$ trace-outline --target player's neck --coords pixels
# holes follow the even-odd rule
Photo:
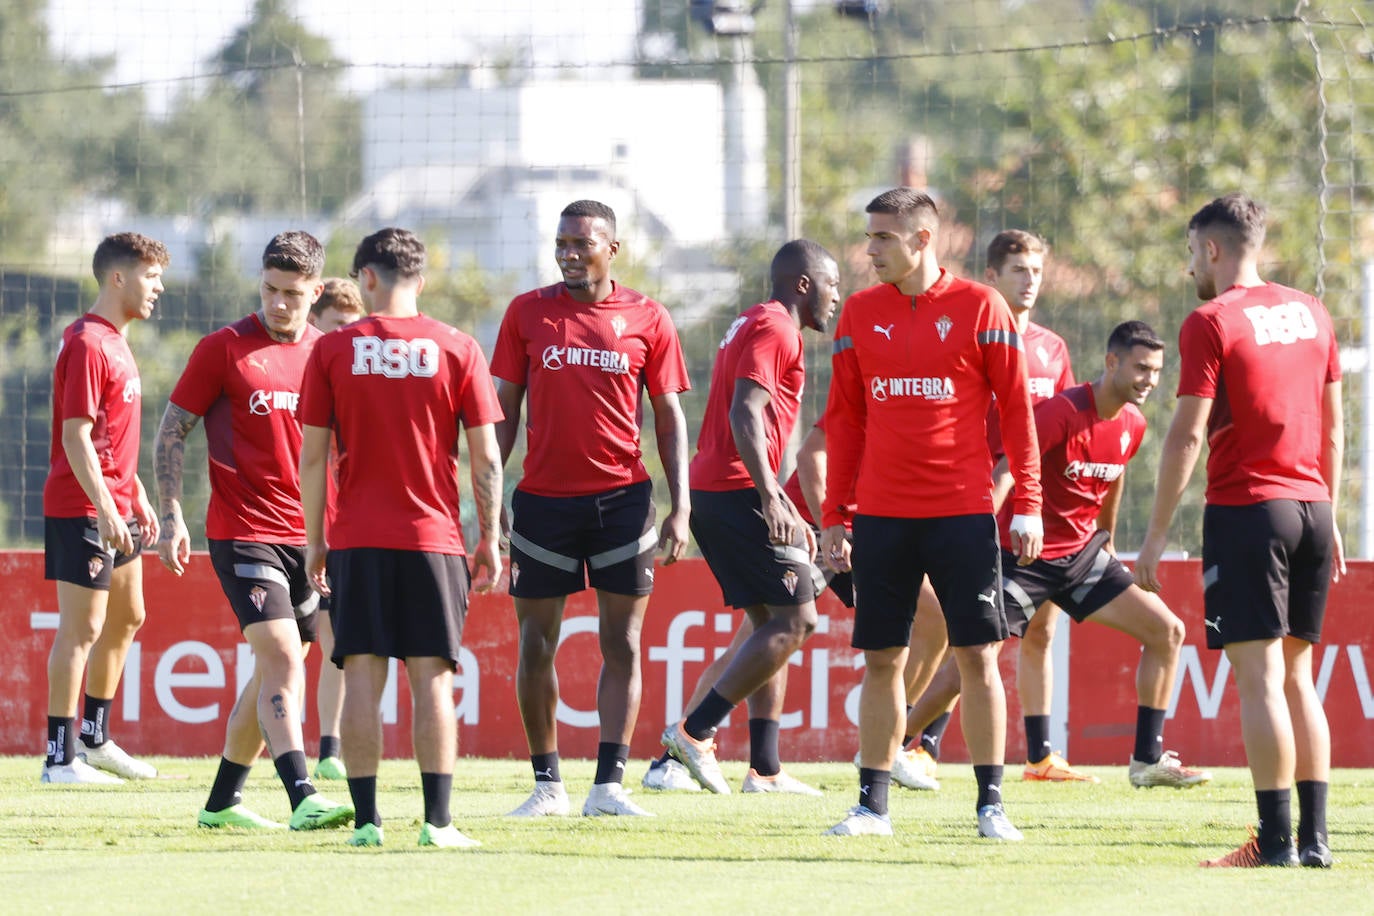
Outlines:
[[[589,304],[596,304],[610,298],[615,289],[614,281],[608,277],[593,286],[580,288],[573,288],[564,286],[569,297],[580,303]]]
[[[1031,309],[1027,309],[1013,310],[1012,314],[1014,323],[1019,334],[1025,334],[1031,319]]]
[[[1236,287],[1250,288],[1266,285],[1259,273],[1256,261],[1250,258],[1244,258],[1231,261],[1219,262],[1214,270],[1214,276],[1216,287],[1219,292]]]
[[[414,317],[419,314],[418,299],[415,295],[397,289],[390,294],[374,294],[372,303],[373,307],[369,314],[373,316],[398,318],[409,317]]]
[[[113,325],[118,332],[126,336],[128,327],[132,320],[116,297],[110,296],[102,292],[87,313],[100,317]]]
[[[924,294],[939,280],[941,273],[939,266],[934,257],[921,259],[913,271],[895,284],[899,291],[905,295],[914,297]]]
[[[1109,420],[1117,417],[1124,408],[1126,402],[1112,393],[1108,387],[1106,378],[1104,374],[1092,383],[1092,388],[1096,412],[1101,419]]]

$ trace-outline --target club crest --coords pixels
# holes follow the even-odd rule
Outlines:
[[[618,340],[622,336],[627,327],[627,321],[622,315],[618,314],[611,319],[611,326]]]
[[[799,577],[794,570],[788,569],[782,577],[782,582],[789,594],[794,596],[796,591],[797,585],[799,581]]]
[[[88,572],[91,580],[95,580],[104,568],[106,562],[105,557],[101,555],[91,557],[88,561]]]
[[[942,315],[935,323],[935,327],[940,340],[944,342],[952,329],[953,323],[951,319],[946,315]]]
[[[510,577],[512,586],[517,585],[521,570],[519,564],[513,561],[510,565]]]
[[[1120,439],[1121,451],[1124,456],[1127,452],[1131,439],[1129,431],[1123,431]]]
[[[267,590],[263,587],[259,585],[255,585],[250,590],[249,595],[249,599],[258,611],[262,612],[267,596]]]

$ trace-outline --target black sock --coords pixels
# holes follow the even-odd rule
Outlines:
[[[1049,735],[1050,715],[1026,715],[1024,721],[1027,750],[1027,760],[1032,763],[1040,761],[1052,753],[1052,749]]]
[[[699,741],[707,739],[719,724],[727,718],[736,705],[727,700],[712,688],[698,706],[688,714],[683,724],[684,731],[693,739]]]
[[[376,804],[377,776],[363,777],[350,777],[347,780],[351,799],[355,810],[355,827],[360,827],[366,824],[372,824],[380,827],[382,823]]]
[[[70,764],[76,757],[75,717],[56,717],[48,716],[47,721],[47,751],[45,764],[50,766]]]
[[[924,728],[921,738],[921,745],[933,759],[939,760],[941,741],[952,716],[952,712],[945,712],[936,718]]]
[[[625,765],[629,755],[629,746],[610,742],[600,742],[598,746],[596,771],[593,784],[622,783],[625,769]]]
[[[304,751],[288,751],[275,758],[274,765],[288,794],[291,808],[293,812],[305,797],[317,793],[308,773]]]
[[[1001,789],[1004,769],[1002,765],[974,765],[973,769],[978,788],[976,807],[980,809],[987,805],[1000,805],[1002,801]]]
[[[1316,842],[1327,843],[1326,803],[1329,783],[1324,781],[1297,781],[1296,786],[1299,803],[1298,843],[1300,848],[1304,848]]]
[[[452,784],[452,774],[422,773],[421,777],[425,816],[425,822],[435,827],[444,827],[451,824],[450,803]]]
[[[1287,789],[1257,790],[1256,795],[1259,823],[1257,832],[1260,849],[1266,855],[1272,855],[1281,851],[1292,842],[1291,811],[1291,791]]]
[[[903,748],[907,748],[915,738],[916,736],[908,733],[903,736],[901,747]],[[906,716],[905,717],[904,722],[909,720],[910,714],[915,704],[906,704],[905,709]]]
[[[778,741],[780,725],[779,721],[763,718],[751,718],[749,722],[750,744],[750,765],[759,776],[776,776],[781,770]]]
[[[1156,709],[1145,706],[1138,706],[1133,759],[1142,762],[1152,764],[1160,760],[1163,752],[1162,733],[1167,712],[1163,709]]]
[[[323,735],[320,736],[319,751],[319,759],[323,759],[340,756],[340,749],[341,745],[339,736]]]
[[[866,807],[875,814],[884,815],[888,814],[888,806],[891,771],[861,768],[859,772],[860,794],[860,804]]]
[[[114,699],[97,699],[87,695],[84,700],[84,710],[81,725],[81,737],[88,747],[98,747],[109,741],[109,718]]]
[[[222,757],[208,798],[205,806],[206,810],[213,813],[222,811],[242,801],[242,792],[250,771],[250,767],[234,763]]]
[[[650,767],[652,770],[666,765],[667,763],[672,757],[671,753],[665,750],[660,757],[651,762]]]
[[[558,751],[545,754],[530,755],[530,759],[536,782],[561,782]]]

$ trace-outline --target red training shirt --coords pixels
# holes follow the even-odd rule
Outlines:
[[[541,496],[571,496],[597,493],[650,479],[641,459],[642,388],[652,397],[690,389],[679,339],[666,307],[627,287],[615,285],[608,299],[589,305],[573,298],[562,283],[521,294],[511,302],[500,328],[492,362],[492,375],[526,388],[527,452],[519,489]]]
[[[1119,479],[1143,440],[1147,422],[1134,404],[1126,404],[1113,419],[1099,417],[1092,384],[1086,382],[1036,406],[1034,414],[1042,464],[1044,543],[1041,558],[1053,559],[1074,555],[1085,547],[1097,529],[1100,510],[1110,488]],[[1012,514],[1009,500],[998,515],[999,533],[1003,547],[1011,551],[1009,531]]]
[[[763,412],[768,466],[775,478],[781,465],[783,452],[795,426],[805,379],[802,334],[791,314],[777,300],[754,305],[740,315],[726,331],[717,352],[696,453],[689,466],[690,488],[708,491],[747,489],[755,485],[741,458],[730,423],[730,411],[737,380],[750,379],[768,391],[771,397]]]
[[[131,518],[136,495],[135,479],[139,448],[141,417],[141,377],[126,338],[108,320],[88,312],[65,328],[56,361],[54,375],[50,471],[43,492],[43,515],[55,518],[96,517],[96,508],[75,477],[61,440],[64,420],[85,417],[93,420],[91,438],[105,483],[122,518]]]
[[[1274,499],[1329,502],[1332,496],[1321,473],[1323,392],[1326,385],[1340,380],[1339,352],[1331,319],[1322,302],[1310,295],[1271,282],[1257,287],[1233,287],[1190,313],[1180,329],[1181,378],[1177,394],[1214,399],[1208,421],[1207,503],[1215,505],[1247,505]]]
[[[331,549],[368,547],[464,555],[459,515],[459,424],[468,429],[497,422],[503,417],[482,352],[472,337],[428,316],[392,317],[373,315],[322,336],[307,363],[299,415],[304,425],[334,428],[339,452],[337,510],[326,535]]]
[[[849,296],[837,325],[827,416],[828,473],[823,525],[841,524],[840,501],[853,488],[860,514],[920,519],[991,512],[991,456],[987,446],[986,415],[995,394],[1016,492],[1013,498],[1016,514],[1038,515],[1040,504],[1039,464],[1022,343],[1004,299],[995,290],[941,270],[939,279],[923,294],[908,297],[890,283],[872,287]]]
[[[1035,322],[1029,322],[1022,336],[1028,370],[1028,386],[1033,407],[1075,385],[1067,343],[1058,335]],[[989,449],[995,463],[1004,453],[997,410],[995,406],[987,414],[987,428]]]
[[[302,546],[306,543],[300,493],[299,466],[302,435],[297,409],[306,361],[322,332],[308,323],[299,342],[281,343],[271,337],[255,313],[204,337],[194,349],[170,397],[172,404],[203,418],[208,445],[211,492],[206,521],[207,538]]]

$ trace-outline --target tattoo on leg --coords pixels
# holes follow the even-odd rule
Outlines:
[[[276,694],[271,697],[271,701],[275,719],[285,719],[287,715],[284,704],[283,698],[281,694]]]

